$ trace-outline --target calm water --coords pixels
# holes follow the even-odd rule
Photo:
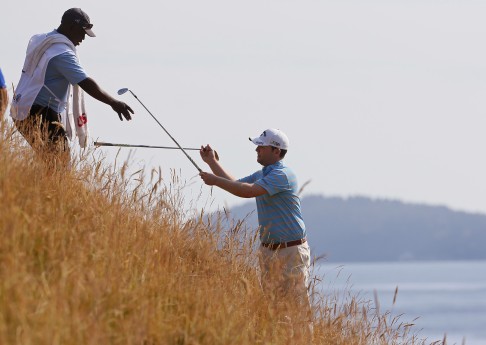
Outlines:
[[[381,312],[391,311],[393,315],[406,314],[400,317],[400,321],[411,321],[417,317],[415,329],[421,339],[427,339],[427,343],[443,339],[445,332],[447,336],[447,344],[461,344],[464,337],[467,345],[486,345],[486,261],[475,262],[465,261],[463,262],[434,262],[374,263],[321,264],[316,271],[324,280],[321,285],[322,289],[329,291],[334,290],[342,293],[346,289],[351,289],[353,294],[357,293],[366,300],[374,301],[374,290],[377,293]],[[398,293],[395,305],[393,305],[393,298],[398,285]]]

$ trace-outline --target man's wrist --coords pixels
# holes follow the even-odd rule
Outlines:
[[[116,99],[112,98],[110,98],[108,103],[112,108],[116,107],[116,106],[118,102]]]
[[[219,164],[215,157],[212,157],[212,160],[208,162],[207,163],[210,168],[214,171],[214,168],[218,168],[219,166]]]

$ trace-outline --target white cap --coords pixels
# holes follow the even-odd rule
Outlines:
[[[261,146],[271,146],[285,150],[288,150],[289,144],[289,140],[285,133],[284,133],[278,129],[267,129],[258,137],[248,139],[256,145]]]

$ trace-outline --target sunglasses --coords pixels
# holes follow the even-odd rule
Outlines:
[[[91,29],[93,26],[93,24],[89,23],[81,23],[81,20],[77,19],[75,22],[79,25],[84,29]]]

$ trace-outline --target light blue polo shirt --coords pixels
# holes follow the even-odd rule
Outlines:
[[[44,83],[54,94],[53,96],[44,86],[40,91],[35,100],[34,103],[42,106],[47,106],[55,111],[59,113],[63,111],[65,107],[65,103],[60,103],[58,100],[65,102],[67,101],[69,84],[74,85],[82,81],[88,77],[82,66],[81,66],[77,57],[73,51],[69,51],[52,58],[48,63],[45,76]],[[53,31],[47,35],[57,33],[57,31]]]
[[[300,199],[297,194],[298,192],[298,186],[296,177],[292,170],[284,165],[282,160],[272,165],[267,166],[251,175],[238,180],[241,182],[257,184],[265,189],[268,193],[261,196],[256,197],[258,217],[260,228],[260,239],[262,243],[279,243],[292,241],[301,239],[306,236],[306,230],[301,211]]]

